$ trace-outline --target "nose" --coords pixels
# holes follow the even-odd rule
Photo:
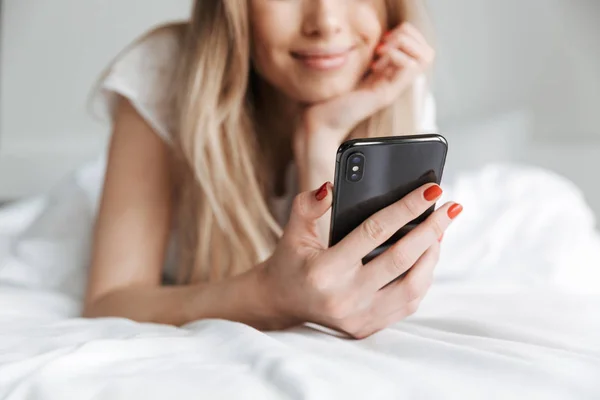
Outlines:
[[[303,33],[308,36],[326,38],[334,35],[338,33],[342,30],[342,25],[345,12],[344,7],[345,0],[307,0],[305,3],[305,9],[303,25]]]

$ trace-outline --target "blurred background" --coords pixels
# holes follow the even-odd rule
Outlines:
[[[433,88],[437,100],[440,131],[448,137],[451,148],[447,168],[452,171],[471,170],[492,162],[518,162],[549,168],[571,180],[581,188],[596,215],[600,216],[600,27],[600,1],[596,0],[428,0],[428,4],[435,27],[438,53]],[[108,126],[92,116],[86,108],[88,94],[103,69],[121,49],[150,27],[164,22],[186,18],[191,0],[3,0],[0,27],[0,202],[21,198],[45,191],[75,168],[104,152],[109,133]]]

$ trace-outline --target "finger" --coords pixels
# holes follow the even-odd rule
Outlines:
[[[360,260],[377,247],[386,241],[401,228],[421,215],[435,203],[442,193],[442,189],[436,184],[427,184],[409,194],[402,199],[378,212],[365,221],[341,241],[329,250],[332,257],[339,257],[348,260]]]
[[[389,56],[384,55],[373,65],[372,69],[373,73],[371,77],[373,79],[367,83],[372,85],[372,87],[376,87],[382,84],[389,84],[389,82],[393,81],[397,74],[397,67],[393,66],[390,61]]]
[[[412,37],[420,43],[429,47],[430,47],[429,41],[428,40],[422,32],[416,27],[412,24],[408,23],[405,23],[400,26],[400,30],[404,32]]]
[[[400,49],[419,61],[422,64],[426,66],[432,63],[435,57],[435,50],[429,44],[423,35],[411,24],[403,24],[402,26],[396,29],[384,38],[383,42],[376,50],[378,54],[383,54],[383,49],[388,48],[396,48]]]
[[[399,50],[405,53],[419,62],[425,62],[429,51],[428,47],[421,44],[409,35],[403,34],[391,44],[391,42],[384,44],[378,46],[375,53],[381,57],[378,62],[374,63],[374,67],[380,67],[379,61],[387,60],[389,62],[391,58],[389,54],[391,50]]]
[[[386,316],[373,318],[369,323],[358,329],[350,335],[357,339],[364,339],[385,329],[396,323],[400,322],[417,311],[422,300],[423,299],[418,299],[406,304],[402,308],[391,314]]]
[[[390,59],[386,52],[385,52],[381,54],[380,58],[371,65],[371,70],[374,72],[378,72],[382,70],[384,68],[389,65],[390,61]]]
[[[462,206],[455,203],[447,203],[433,213],[423,222],[417,226],[409,233],[383,253],[367,264],[360,270],[360,274],[364,275],[360,281],[366,282],[365,287],[370,286],[373,291],[381,288],[400,276],[413,266],[422,255],[432,246],[437,243],[439,239],[451,223],[462,211]]]
[[[404,35],[408,35],[414,38],[415,40],[423,45],[430,46],[427,40],[420,30],[413,25],[407,22],[405,22],[398,27],[392,30],[385,35],[384,34],[383,41],[385,43],[392,43],[397,45],[396,41],[400,36]]]
[[[373,65],[373,73],[369,80],[364,83],[368,87],[372,95],[377,99],[376,102],[380,104],[379,108],[390,103],[408,85],[425,69],[425,65],[421,65],[417,60],[400,50],[396,49],[387,49],[385,54]]]
[[[396,68],[392,66],[389,66],[382,71],[383,76],[387,79],[388,82],[393,83],[394,80],[397,75],[397,70]]]
[[[387,68],[392,70],[388,74],[388,80],[392,85],[393,91],[397,91],[397,88],[403,88],[410,84],[419,75],[426,69],[426,65],[422,65],[417,60],[401,50],[395,49],[391,49],[388,53],[390,60],[390,66]]]
[[[378,60],[372,64],[371,69],[372,72],[369,80],[364,82],[374,88],[380,87],[383,89],[390,90],[389,83],[394,81],[398,71],[398,68],[392,64],[389,55],[385,51]]]
[[[422,301],[422,298],[419,298],[408,303],[403,307],[397,311],[382,319],[380,324],[375,326],[375,330],[378,331],[385,329],[403,320],[417,312]]]
[[[404,71],[411,70],[415,72],[420,72],[423,68],[419,60],[413,57],[407,53],[401,50],[392,48],[387,50],[387,54],[389,61],[390,65],[392,65],[398,69],[398,71]]]
[[[308,229],[313,229],[317,220],[325,214],[330,209],[332,202],[332,191],[333,187],[331,183],[327,182],[315,191],[299,193],[294,200],[289,221],[286,227],[286,233],[297,233],[304,232]]]
[[[433,50],[429,46],[421,44],[412,37],[407,35],[400,36],[398,43],[398,49],[404,52],[416,60],[422,65],[428,65],[432,61],[433,55]]]
[[[440,254],[439,242],[429,248],[418,260],[403,279],[393,282],[379,291],[373,303],[373,312],[376,314],[386,318],[404,308],[407,304],[423,298],[429,289],[433,280],[433,272],[439,260],[439,252]]]

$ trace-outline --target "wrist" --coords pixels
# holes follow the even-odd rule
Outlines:
[[[340,139],[348,136],[349,132],[338,129],[334,129],[310,118],[305,117],[295,132],[293,143],[293,150],[295,157],[299,158],[303,157],[309,160],[315,158],[319,159],[324,154],[326,149],[333,149],[335,158],[335,152],[340,143]]]
[[[221,319],[239,322],[252,326],[260,330],[275,330],[287,328],[293,325],[277,307],[273,299],[273,294],[262,276],[261,265],[247,272],[232,278],[217,282],[197,285],[191,287],[191,297],[184,303],[187,321],[193,321],[204,319]]]
[[[335,173],[336,163],[336,156],[338,144],[334,143],[330,144],[324,143],[320,145],[316,143],[313,145],[307,146],[305,154],[297,154],[295,158],[298,174],[298,180],[300,192],[315,190],[327,181],[333,182]]]
[[[244,281],[246,306],[249,308],[249,314],[255,322],[250,324],[262,330],[278,330],[288,328],[302,322],[292,317],[286,312],[286,308],[277,294],[277,289],[271,284],[265,269],[264,264],[260,264],[239,277]]]
[[[260,264],[240,277],[246,281],[247,294],[246,295],[252,304],[251,306],[255,311],[257,316],[268,318],[276,318],[280,317],[280,313],[272,295],[272,291],[269,286],[265,274],[264,268],[262,264]]]
[[[335,158],[329,160],[325,159],[321,159],[315,160],[309,163],[309,167],[302,173],[299,179],[300,185],[300,192],[310,191],[314,191],[326,182],[334,183],[335,173]]]

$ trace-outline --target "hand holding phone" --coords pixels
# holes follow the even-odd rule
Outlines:
[[[330,209],[333,200],[331,183],[324,185],[318,191],[301,193],[295,199],[291,217],[283,236],[272,256],[256,270],[260,284],[257,293],[265,297],[265,302],[273,311],[274,319],[302,322],[312,322],[344,332],[356,338],[364,338],[414,313],[432,281],[433,271],[439,257],[439,246],[438,239],[462,209],[457,203],[446,203],[378,257],[363,265],[363,259],[369,252],[385,243],[401,228],[416,219],[433,206],[441,193],[439,185],[431,183],[418,188],[401,199],[373,214],[332,247],[327,248],[321,244],[315,229],[316,221]],[[393,282],[399,276],[408,271],[405,279]]]

